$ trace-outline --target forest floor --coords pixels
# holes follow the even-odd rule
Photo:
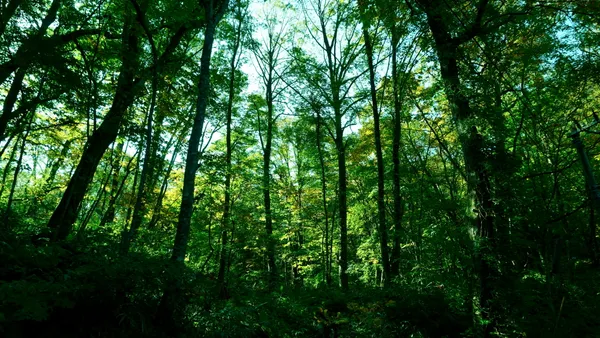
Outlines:
[[[175,272],[166,259],[137,253],[124,257],[114,257],[116,243],[94,240],[97,244],[84,248],[42,241],[37,243],[12,238],[1,241],[0,258],[3,263],[0,269],[0,332],[3,337],[307,337],[467,337],[476,336],[473,332],[474,317],[465,312],[459,300],[463,295],[451,293],[451,289],[439,285],[419,288],[402,285],[387,289],[353,286],[350,292],[343,292],[335,286],[313,288],[289,285],[270,292],[256,282],[252,287],[241,279],[229,283],[226,297],[219,297],[214,279],[188,267]],[[589,302],[565,303],[563,298],[558,321],[544,304],[523,305],[512,313],[512,317],[502,316],[503,333],[496,336],[513,337],[544,336],[541,326],[531,321],[518,322],[518,318],[526,312],[558,334],[552,337],[563,337],[573,324],[581,326],[577,337],[594,337],[598,330],[598,319]],[[177,275],[182,292],[178,300],[174,317],[176,330],[165,328],[155,316],[167,280],[171,281]]]

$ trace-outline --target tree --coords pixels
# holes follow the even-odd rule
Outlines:
[[[259,76],[264,92],[264,103],[266,107],[266,113],[261,112],[262,107],[255,102],[253,108],[257,113],[257,126],[260,143],[263,155],[263,162],[262,179],[265,220],[267,263],[267,270],[269,274],[269,284],[271,289],[275,288],[277,284],[278,274],[276,262],[276,254],[275,241],[273,237],[273,214],[271,206],[271,158],[275,125],[280,114],[276,114],[275,104],[283,93],[282,86],[282,76],[285,76],[286,68],[282,67],[284,46],[285,40],[288,34],[286,31],[287,27],[285,21],[278,21],[277,16],[281,14],[272,9],[262,19],[265,23],[265,36],[260,40],[256,41],[252,51],[255,58],[255,69]]]
[[[201,57],[201,67],[198,82],[198,92],[196,104],[194,120],[189,140],[183,184],[183,189],[176,236],[171,259],[178,262],[183,262],[186,252],[193,206],[194,196],[195,176],[198,169],[198,150],[204,122],[210,87],[210,64],[212,53],[212,49],[216,28],[228,7],[228,0],[217,1],[210,0],[202,4],[205,14],[206,24],[204,32],[204,39]]]
[[[146,210],[146,205],[144,198],[149,192],[146,185],[146,181],[153,175],[153,164],[151,156],[153,145],[153,139],[152,134],[154,114],[156,103],[158,87],[158,75],[159,71],[158,58],[156,47],[153,36],[148,25],[148,20],[142,7],[135,0],[131,0],[135,10],[138,22],[144,31],[150,45],[152,58],[152,71],[151,100],[150,105],[146,119],[146,133],[145,137],[146,143],[144,159],[134,208],[132,221],[130,227],[123,232],[122,238],[121,253],[127,255],[131,242],[135,237],[136,233],[142,222],[142,215]]]
[[[100,161],[109,145],[115,140],[125,117],[126,111],[133,103],[140,87],[145,81],[145,71],[139,69],[140,55],[139,37],[141,24],[134,19],[134,15],[130,9],[125,15],[122,34],[121,66],[117,83],[117,87],[112,104],[101,125],[94,132],[88,141],[78,165],[59,204],[56,208],[48,223],[48,227],[53,228],[54,232],[53,239],[58,240],[65,239],[69,234],[75,221],[78,209]],[[167,61],[178,46],[188,29],[186,25],[180,25],[176,31],[171,37],[165,49],[157,61],[157,66]],[[143,77],[137,77],[141,73]]]
[[[340,252],[339,256],[340,278],[340,284],[343,289],[348,289],[349,285],[347,272],[348,268],[347,197],[346,142],[344,136],[344,131],[352,122],[350,114],[357,101],[352,96],[352,89],[355,83],[364,72],[356,72],[355,62],[362,52],[363,46],[358,41],[358,35],[354,28],[351,12],[354,8],[350,3],[339,3],[318,1],[309,4],[310,8],[306,9],[306,13],[314,14],[314,17],[307,17],[307,23],[315,19],[314,25],[307,27],[311,38],[324,53],[324,60],[315,61],[302,60],[297,55],[296,60],[304,63],[307,70],[320,73],[319,79],[327,82],[323,83],[313,81],[316,79],[307,79],[313,87],[324,99],[333,111],[333,130],[327,129],[334,141],[337,153],[338,171],[339,214],[340,230]]]
[[[226,107],[226,132],[225,169],[225,192],[223,216],[223,222],[221,234],[221,247],[218,277],[218,285],[220,296],[225,297],[227,293],[226,288],[225,274],[228,266],[228,232],[232,231],[231,212],[232,203],[231,198],[232,164],[232,118],[234,107],[234,101],[236,93],[236,75],[240,62],[241,50],[245,32],[244,33],[247,17],[247,4],[238,1],[232,12],[236,21],[233,31],[233,35],[230,48],[231,52],[231,58],[229,62],[229,74],[228,95]]]
[[[449,22],[452,18],[452,9],[448,5],[438,1],[420,0],[416,2],[426,15],[428,25],[434,40],[434,45],[447,98],[454,117],[459,139],[461,143],[466,170],[469,176],[468,180],[469,188],[475,197],[475,206],[476,216],[475,223],[481,242],[478,265],[480,286],[479,302],[482,309],[482,318],[487,323],[484,327],[484,336],[488,337],[495,328],[494,316],[491,312],[491,305],[493,296],[492,285],[496,273],[490,261],[496,246],[496,234],[493,190],[489,173],[486,167],[486,156],[483,136],[478,129],[476,120],[477,112],[473,110],[461,81],[458,57],[460,50],[464,45],[477,37],[488,33],[506,22],[483,24],[483,17],[490,12],[487,0],[480,1],[475,10],[476,14],[471,23],[457,34],[451,28]],[[512,14],[508,13],[509,19]]]
[[[377,188],[378,192],[377,199],[381,258],[383,273],[382,279],[385,286],[389,286],[389,281],[391,276],[389,250],[388,247],[388,233],[386,220],[385,199],[385,167],[381,142],[380,117],[376,86],[373,44],[369,30],[369,24],[372,13],[368,13],[368,6],[364,1],[360,0],[358,4],[361,16],[362,30],[369,73],[369,82],[371,101],[371,107],[373,115],[374,139],[377,163]]]

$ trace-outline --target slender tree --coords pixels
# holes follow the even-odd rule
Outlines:
[[[311,83],[324,98],[333,111],[333,131],[328,129],[330,135],[334,140],[337,153],[338,175],[338,207],[340,230],[340,252],[339,256],[340,280],[340,286],[344,289],[349,289],[348,271],[348,207],[347,196],[346,141],[344,135],[345,130],[353,122],[350,113],[354,106],[359,100],[353,99],[351,90],[358,78],[365,72],[355,72],[355,63],[363,51],[363,45],[358,41],[359,35],[356,30],[351,14],[354,8],[350,3],[342,3],[317,0],[308,4],[311,8],[304,11],[314,13],[314,17],[308,15],[307,22],[315,21],[314,25],[307,28],[312,39],[325,55],[320,65],[310,62],[305,63],[310,71],[325,72],[326,83]]]
[[[227,296],[225,275],[229,265],[228,234],[233,231],[231,216],[232,200],[231,196],[232,182],[232,118],[234,107],[234,101],[236,93],[236,74],[238,70],[240,62],[240,57],[242,53],[241,46],[244,32],[244,28],[247,18],[247,6],[238,0],[231,12],[235,19],[234,34],[231,44],[231,54],[229,62],[229,72],[228,95],[226,109],[226,132],[225,169],[225,192],[223,208],[223,221],[221,235],[221,249],[219,259],[218,284],[219,292],[222,297]]]
[[[265,15],[264,20],[266,27],[266,33],[262,40],[257,42],[252,50],[255,57],[255,68],[259,76],[264,92],[264,97],[266,105],[266,113],[263,118],[259,112],[257,119],[258,131],[263,161],[262,184],[265,218],[267,269],[269,273],[269,286],[273,288],[277,285],[278,273],[276,263],[276,254],[275,241],[273,237],[273,213],[271,205],[271,160],[274,132],[274,128],[279,115],[275,113],[275,102],[283,94],[281,77],[285,72],[285,66],[282,67],[283,55],[282,56],[286,35],[286,22],[277,19],[277,15],[274,10]]]
[[[212,53],[212,49],[216,28],[228,7],[228,0],[208,0],[201,3],[204,9],[206,22],[204,30],[204,39],[201,56],[201,64],[198,85],[198,92],[194,119],[188,145],[183,183],[183,190],[176,235],[171,260],[179,262],[183,262],[186,253],[189,235],[194,199],[195,176],[198,169],[198,160],[200,139],[204,123],[210,88],[210,64]]]
[[[140,25],[143,29],[150,45],[152,57],[152,64],[151,97],[150,106],[146,118],[145,153],[140,178],[140,184],[136,198],[131,226],[123,233],[121,243],[121,254],[127,254],[131,245],[142,222],[142,214],[146,212],[146,203],[145,199],[152,192],[147,189],[147,181],[153,174],[153,164],[152,157],[153,139],[152,135],[154,114],[156,103],[158,88],[158,77],[159,71],[158,66],[158,55],[153,35],[148,26],[148,20],[146,16],[145,11],[135,0],[131,0],[136,12],[137,20]]]
[[[376,72],[374,60],[373,42],[369,31],[372,13],[369,13],[367,3],[363,0],[359,0],[358,4],[360,12],[362,24],[362,30],[369,73],[369,83],[371,99],[371,107],[373,115],[374,144],[375,146],[377,166],[377,191],[378,189],[377,200],[380,244],[381,256],[381,261],[383,273],[382,277],[384,286],[389,286],[390,278],[390,261],[388,243],[388,232],[386,220],[385,191],[385,166],[382,149],[380,125],[380,116],[377,93],[375,74]]]

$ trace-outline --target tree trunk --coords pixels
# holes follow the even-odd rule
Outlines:
[[[11,18],[12,18],[23,1],[24,0],[9,0],[8,4],[6,4],[6,6],[2,8],[2,12],[0,16],[0,37],[2,37],[6,30],[7,25]]]
[[[183,265],[187,250],[194,200],[195,178],[198,168],[200,137],[201,139],[210,89],[210,64],[216,27],[227,9],[229,0],[209,0],[201,3],[204,5],[206,22],[201,59],[200,71],[198,83],[198,94],[196,102],[196,111],[188,145],[183,182],[182,196],[175,238],[171,258],[173,270],[176,274]],[[167,284],[157,310],[156,317],[157,321],[165,327],[170,335],[177,335],[176,313],[178,304],[183,301],[182,297],[181,282],[178,277],[172,276]],[[215,9],[215,5],[220,6]]]
[[[123,149],[125,144],[120,140],[113,151],[112,156],[112,166],[113,170],[108,207],[106,211],[100,224],[100,226],[103,226],[114,221],[116,213],[116,201],[118,197],[117,192],[124,182],[124,180],[120,181],[123,182],[120,184],[119,176],[120,172],[121,162],[124,156]],[[134,155],[132,159],[135,157]]]
[[[225,158],[226,162],[225,179],[225,191],[222,229],[221,240],[221,246],[218,275],[218,287],[220,298],[225,298],[227,294],[225,276],[228,263],[228,253],[227,249],[228,243],[228,233],[231,227],[231,191],[232,169],[232,158],[231,129],[233,108],[233,104],[235,93],[235,81],[236,63],[241,34],[241,26],[242,22],[239,18],[236,37],[233,48],[230,63],[229,86],[227,107],[226,116],[226,151]]]
[[[253,51],[258,64],[257,70],[264,86],[265,94],[265,101],[267,109],[265,120],[266,120],[266,130],[264,135],[262,129],[260,111],[257,116],[260,142],[263,154],[262,173],[262,189],[265,220],[266,258],[268,286],[272,290],[277,286],[279,276],[276,261],[276,242],[273,236],[273,217],[271,203],[271,159],[272,151],[273,129],[276,118],[274,110],[274,102],[278,93],[276,93],[277,87],[277,80],[280,79],[281,74],[276,74],[276,68],[278,65],[280,52],[282,48],[282,31],[274,31],[274,22],[270,22],[267,27],[267,34],[268,39],[262,48],[258,48]]]
[[[112,105],[100,127],[93,133],[89,140],[78,165],[59,204],[50,219],[48,226],[54,229],[53,240],[64,240],[70,233],[77,216],[77,211],[92,180],[98,165],[107,148],[115,141],[127,108],[133,103],[135,96],[134,90],[136,82],[134,77],[139,65],[139,50],[137,33],[133,26],[132,19],[128,18],[125,22],[123,30],[123,44],[122,63],[116,90]]]
[[[2,181],[0,185],[0,196],[1,198],[6,188],[6,181],[8,177],[9,171],[10,173],[10,167],[16,156],[18,148],[18,144],[21,139],[21,137],[17,137],[15,144],[12,148],[11,152],[10,153],[9,158],[3,171],[2,177]]]
[[[0,84],[4,83],[13,72],[18,69],[23,69],[32,62],[32,58],[38,53],[38,46],[36,46],[44,35],[46,35],[48,27],[56,20],[57,14],[61,4],[61,0],[53,0],[49,9],[45,16],[42,20],[39,28],[34,35],[27,37],[25,41],[21,44],[15,54],[11,59],[0,66]],[[0,140],[4,139],[4,130],[0,127]],[[4,15],[10,13],[2,13],[2,19],[4,20]],[[5,23],[3,20],[5,26],[8,20]]]
[[[10,191],[8,198],[6,209],[4,215],[4,222],[7,227],[11,227],[8,223],[12,205],[15,189],[20,171],[23,158],[25,151],[26,143],[31,129],[31,125],[35,117],[35,112],[31,112],[32,115],[28,124],[27,130],[22,140],[21,149],[19,155],[14,173]]]
[[[199,145],[203,127],[210,88],[210,64],[215,31],[217,25],[226,10],[228,4],[228,0],[222,0],[222,2],[216,1],[221,7],[214,9],[215,1],[207,1],[206,6],[206,23],[203,46],[201,57],[201,64],[198,85],[198,93],[196,105],[196,111],[189,142],[184,175],[182,197],[175,240],[171,259],[174,261],[183,262],[186,254],[188,240],[193,209],[194,198],[195,176],[198,169],[198,163]]]
[[[398,33],[395,26],[391,28],[392,42],[392,78],[394,106],[393,123],[393,139],[392,152],[393,174],[393,203],[394,209],[393,214],[394,232],[391,264],[390,269],[391,277],[399,276],[400,272],[400,261],[401,249],[400,245],[401,237],[401,227],[404,211],[401,193],[400,174],[400,158],[402,127],[402,109],[400,97],[400,86],[398,76],[397,50],[398,46]]]
[[[473,38],[466,35],[465,39],[458,39],[451,36],[449,29],[440,9],[447,5],[436,0],[418,0],[419,4],[426,14],[429,27],[433,36],[442,78],[445,86],[445,92],[451,107],[463,152],[469,182],[467,182],[469,189],[475,195],[476,209],[477,214],[475,222],[478,233],[480,248],[477,254],[478,268],[478,274],[480,285],[480,294],[479,299],[482,319],[485,323],[483,329],[483,337],[489,337],[496,326],[491,304],[493,296],[492,283],[496,274],[490,263],[495,251],[494,222],[494,205],[492,197],[492,189],[488,173],[485,167],[485,156],[483,152],[483,140],[482,135],[478,133],[473,121],[474,113],[466,96],[460,80],[458,64],[458,55],[460,44]],[[485,1],[480,4],[484,8],[479,8],[478,18],[480,22],[486,3]]]
[[[331,277],[331,252],[329,242],[330,233],[329,230],[329,215],[327,201],[326,171],[323,149],[322,148],[322,138],[320,109],[318,106],[315,110],[316,116],[316,140],[319,160],[320,168],[321,190],[322,203],[324,215],[325,227],[324,231],[325,257],[325,279],[327,285],[331,285],[332,280]]]
[[[147,228],[152,228],[156,226],[156,225],[160,219],[160,214],[162,207],[162,203],[167,190],[169,177],[171,173],[175,163],[175,159],[176,159],[183,141],[180,138],[177,142],[173,151],[169,165],[165,171],[165,175],[161,184],[160,190],[154,207],[151,220]]]
[[[385,214],[385,165],[383,161],[383,155],[381,141],[380,118],[375,80],[375,69],[373,58],[373,47],[368,29],[368,20],[364,0],[359,0],[358,3],[361,11],[362,25],[362,31],[365,45],[365,49],[369,71],[369,80],[372,110],[373,114],[374,138],[377,166],[377,181],[378,193],[377,198],[380,246],[381,256],[382,274],[381,278],[385,287],[388,287],[390,283],[390,262],[388,244],[388,233]]]
[[[150,107],[147,117],[146,134],[146,145],[142,170],[140,177],[140,183],[137,194],[133,214],[132,222],[129,230],[123,233],[121,249],[121,254],[126,255],[129,251],[132,240],[133,241],[142,222],[142,218],[146,211],[146,203],[145,199],[151,193],[146,186],[146,181],[153,175],[152,146],[152,124],[156,101],[158,81],[157,59],[156,50],[152,42],[152,49],[154,69],[152,81],[152,91]]]
[[[271,86],[267,86],[267,119],[266,142],[264,147],[263,160],[263,177],[262,177],[265,214],[265,225],[267,244],[267,259],[269,275],[269,285],[272,290],[275,287],[278,274],[275,261],[275,244],[273,236],[273,225],[271,205],[270,186],[270,165],[272,148],[273,126],[273,101],[272,97]]]
[[[165,110],[167,109],[161,106],[160,102],[157,102],[156,111],[157,109],[157,115],[155,123],[155,127],[152,139],[151,152],[150,150],[151,158],[151,162],[155,167],[152,171],[152,175],[149,177],[148,190],[153,192],[157,187],[158,181],[159,183],[160,173],[163,171],[169,150],[172,144],[173,136],[170,139],[165,150],[161,153],[160,148],[161,137],[163,129],[163,124],[166,117]],[[167,90],[166,94],[168,95],[169,91]]]
[[[132,170],[130,167],[137,155],[136,152],[130,159],[126,167],[125,174],[123,178],[119,184],[118,178],[113,175],[113,179],[111,191],[111,195],[109,200],[109,204],[105,213],[98,227],[103,227],[110,221],[111,224],[114,221],[116,208],[115,206],[116,202],[121,194],[126,184],[127,179]],[[126,216],[125,222],[127,222],[130,216]],[[121,171],[119,166],[113,170],[117,170]],[[137,182],[137,172],[136,177],[133,182]]]
[[[340,256],[339,260],[340,274],[340,286],[346,291],[349,287],[349,283],[347,271],[348,267],[348,251],[347,228],[347,179],[345,149],[345,144],[343,136],[342,121],[341,113],[339,107],[337,108],[335,113],[336,145],[338,164],[339,194],[339,204],[338,208],[339,212],[340,234]]]
[[[14,117],[13,110],[17,100],[18,95],[22,89],[25,73],[26,75],[26,67],[20,67],[17,71],[14,77],[9,90],[7,94],[3,105],[2,114],[0,117],[0,140],[4,139],[7,127],[10,120]]]
[[[131,197],[125,202],[128,207],[126,213],[123,223],[121,233],[125,232],[129,228],[130,220],[132,215],[133,209],[133,204],[132,197]],[[140,174],[139,165],[136,165],[135,170],[134,178],[132,183],[130,196],[134,196],[136,195],[138,184],[138,179]],[[132,157],[131,161],[133,161],[133,158],[136,158],[136,164],[139,164],[141,160],[141,154],[143,154],[139,151]]]
[[[70,139],[65,141],[62,148],[58,158],[54,159],[46,179],[45,187],[44,191],[48,192],[53,184],[59,169],[65,159],[72,144],[74,140]]]
[[[343,133],[344,129],[342,119],[343,115],[340,96],[340,85],[334,61],[333,48],[329,43],[329,41],[324,28],[322,32],[325,44],[328,61],[330,84],[330,88],[332,96],[332,103],[334,114],[334,120],[335,132],[334,139],[337,152],[338,172],[338,206],[340,230],[340,252],[339,261],[340,285],[342,289],[346,290],[349,288],[349,284],[347,271],[348,267],[347,219],[347,184],[346,155],[345,157],[346,146]]]
[[[109,171],[106,176],[104,180],[99,188],[97,195],[84,218],[82,221],[80,226],[77,232],[77,238],[82,239],[87,226],[93,215],[93,214],[97,207],[100,201],[103,197],[106,190],[106,186],[107,186],[111,176],[111,172]]]

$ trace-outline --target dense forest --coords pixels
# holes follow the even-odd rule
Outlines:
[[[0,337],[600,337],[600,189],[595,178],[600,172],[600,91],[600,2],[593,0],[1,0],[0,9]]]

